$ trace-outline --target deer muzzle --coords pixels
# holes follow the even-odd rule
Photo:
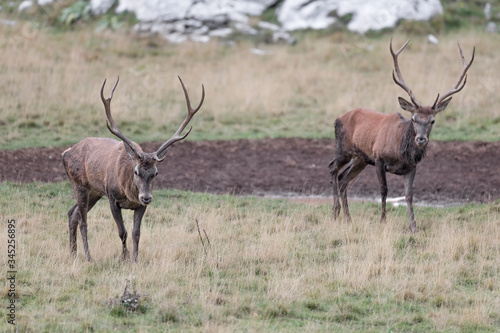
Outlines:
[[[139,197],[139,199],[142,205],[146,206],[150,204],[152,202],[153,196],[148,194],[140,194]]]
[[[415,141],[417,145],[422,147],[423,146],[428,142],[428,139],[425,137],[421,136],[417,136],[415,139]]]

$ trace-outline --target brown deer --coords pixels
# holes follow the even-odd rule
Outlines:
[[[335,132],[336,146],[335,155],[329,166],[333,188],[333,215],[335,219],[339,216],[341,207],[339,200],[339,192],[345,217],[350,222],[350,216],[347,198],[347,185],[368,165],[375,166],[380,188],[382,200],[382,208],[381,221],[385,221],[386,215],[386,199],[388,190],[386,179],[386,172],[404,176],[405,197],[408,209],[410,223],[409,227],[411,232],[416,232],[416,224],[412,205],[413,197],[413,181],[415,176],[417,164],[424,158],[435,115],[445,109],[451,100],[450,96],[462,90],[466,83],[467,78],[466,74],[474,59],[475,47],[472,53],[470,63],[466,63],[459,43],[458,46],[463,65],[463,69],[456,84],[442,96],[438,95],[432,106],[422,106],[417,100],[411,89],[405,83],[398,64],[398,56],[408,44],[409,40],[396,52],[393,51],[391,38],[390,49],[394,63],[393,80],[399,86],[411,97],[411,103],[399,97],[400,108],[411,113],[412,117],[408,119],[399,113],[385,114],[363,108],[354,109],[339,117],[335,122]]]
[[[120,131],[112,117],[110,105],[112,97],[119,80],[118,78],[112,90],[109,98],[105,99],[103,92],[106,83],[105,79],[100,92],[107,118],[107,126],[111,133],[120,138],[122,142],[108,138],[86,138],[62,153],[62,160],[73,189],[76,203],[68,212],[69,222],[69,241],[71,253],[76,256],[77,246],[76,240],[78,224],[81,233],[86,259],[91,262],[87,239],[87,214],[102,197],[106,196],[109,200],[112,215],[117,225],[123,248],[122,255],[124,259],[130,257],[126,246],[127,234],[122,216],[121,209],[134,209],[133,242],[133,261],[137,261],[141,222],[147,207],[153,200],[152,191],[154,179],[158,174],[157,163],[164,160],[169,147],[174,143],[187,137],[192,127],[183,136],[181,134],[194,115],[200,108],[206,95],[202,84],[202,96],[199,105],[193,110],[186,88],[179,76],[187,104],[188,114],[174,135],[160,146],[156,152],[152,153],[143,152],[140,146],[129,139]]]

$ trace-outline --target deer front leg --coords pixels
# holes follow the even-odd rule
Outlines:
[[[416,222],[414,217],[413,204],[412,206],[413,196],[413,183],[416,172],[416,168],[406,174],[404,177],[405,197],[407,204],[410,222],[409,228],[412,233],[416,232],[417,228],[416,227]]]
[[[134,211],[134,224],[132,236],[133,238],[133,261],[137,263],[138,251],[140,237],[140,234],[141,222],[144,214],[146,210],[147,206],[142,206],[142,205]]]
[[[123,219],[121,209],[115,201],[111,200],[110,201],[110,207],[112,214],[117,226],[119,234],[119,236],[122,242],[122,259],[126,261],[129,257],[129,252],[126,245],[127,235],[128,237],[127,232],[125,228]]]
[[[386,175],[385,164],[383,160],[380,159],[375,161],[375,165],[378,179],[380,186],[381,197],[382,209],[381,218],[380,222],[385,222],[386,218],[386,201],[388,190],[387,186]]]

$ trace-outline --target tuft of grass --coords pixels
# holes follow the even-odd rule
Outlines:
[[[484,205],[474,204],[447,208],[415,207],[420,231],[413,235],[407,234],[406,209],[399,207],[389,211],[387,223],[379,223],[379,210],[372,204],[352,203],[352,223],[332,221],[330,204],[310,206],[283,200],[213,195],[169,190],[155,191],[155,201],[148,209],[142,223],[139,259],[137,264],[121,261],[121,243],[106,200],[99,201],[88,215],[89,245],[94,261],[86,263],[78,236],[78,258],[72,258],[69,250],[66,212],[74,203],[69,182],[50,184],[0,183],[0,220],[16,220],[16,300],[19,326],[28,331],[159,331],[167,329],[173,331],[212,330],[221,331],[304,331],[446,331],[495,331],[500,317],[498,306],[499,293],[500,253],[497,230],[500,226],[500,202]],[[1,299],[0,316],[5,318],[8,293],[4,288]],[[132,227],[133,212],[123,211],[127,230]],[[205,231],[211,246],[201,243],[198,228]],[[135,276],[136,286],[123,287],[123,282]],[[0,243],[6,244],[8,232],[0,232]],[[0,332],[9,329],[7,322],[1,321]],[[7,256],[1,256],[0,263],[6,267]],[[0,283],[6,283],[5,275],[0,277]]]
[[[108,303],[112,309],[110,313],[114,316],[122,317],[129,313],[144,313],[148,307],[144,303],[144,298],[147,294],[136,291],[135,286],[135,278],[131,279],[126,279],[126,283],[122,295],[119,297],[115,297],[108,300]],[[91,285],[93,286],[96,284],[92,282]]]
[[[158,315],[160,322],[165,323],[176,323],[180,321],[181,319],[179,309],[175,306],[171,305],[167,305],[160,308],[158,312]]]

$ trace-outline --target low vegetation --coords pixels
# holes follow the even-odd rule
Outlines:
[[[0,147],[8,149],[36,146],[70,145],[88,136],[111,136],[106,128],[103,108],[99,98],[99,90],[105,77],[113,81],[119,74],[121,80],[113,101],[117,124],[133,140],[139,142],[164,139],[172,133],[185,112],[182,90],[175,76],[181,76],[195,101],[201,96],[200,84],[205,84],[207,96],[204,106],[193,121],[194,130],[190,136],[190,140],[278,137],[333,137],[333,122],[336,117],[357,106],[369,107],[387,113],[399,111],[397,97],[401,95],[400,88],[391,81],[392,62],[388,48],[390,35],[386,34],[371,38],[362,37],[343,32],[321,35],[305,34],[295,46],[256,44],[244,40],[233,45],[215,41],[205,44],[170,45],[158,38],[136,38],[125,31],[77,29],[61,34],[28,21],[21,21],[13,27],[0,25],[2,62],[0,68],[3,83],[0,87]],[[476,59],[469,73],[467,86],[438,117],[431,140],[497,140],[500,117],[496,111],[500,104],[499,81],[493,68],[497,67],[497,52],[500,42],[497,36],[484,32],[472,30],[442,35],[438,45],[429,44],[425,36],[396,33],[393,42],[399,46],[409,37],[414,37],[400,61],[407,81],[423,104],[432,104],[436,95],[451,88],[462,68],[456,41],[460,42],[468,60],[475,45]],[[264,56],[251,53],[257,47],[264,51]]]
[[[408,234],[406,208],[389,208],[387,223],[379,224],[379,204],[353,204],[353,223],[335,222],[331,219],[331,205],[304,205],[282,200],[235,197],[162,190],[155,192],[155,201],[143,219],[139,263],[122,262],[120,241],[106,201],[99,202],[89,215],[89,240],[94,262],[86,263],[78,236],[78,256],[74,260],[69,253],[66,211],[73,203],[70,185],[65,183],[17,185],[5,182],[0,189],[0,220],[15,219],[17,248],[17,328],[21,331],[79,332],[212,330],[219,331],[431,331],[494,332],[500,324],[500,279],[500,243],[497,235],[500,225],[500,203],[442,208],[416,207],[420,232]],[[4,291],[0,317],[5,318],[8,293]],[[132,214],[125,214],[127,229],[131,228]],[[5,228],[0,234],[0,243],[7,244]],[[0,330],[5,332],[10,326],[2,320]],[[6,268],[6,256],[1,255],[0,264]],[[6,277],[2,274],[0,281],[4,286]]]

